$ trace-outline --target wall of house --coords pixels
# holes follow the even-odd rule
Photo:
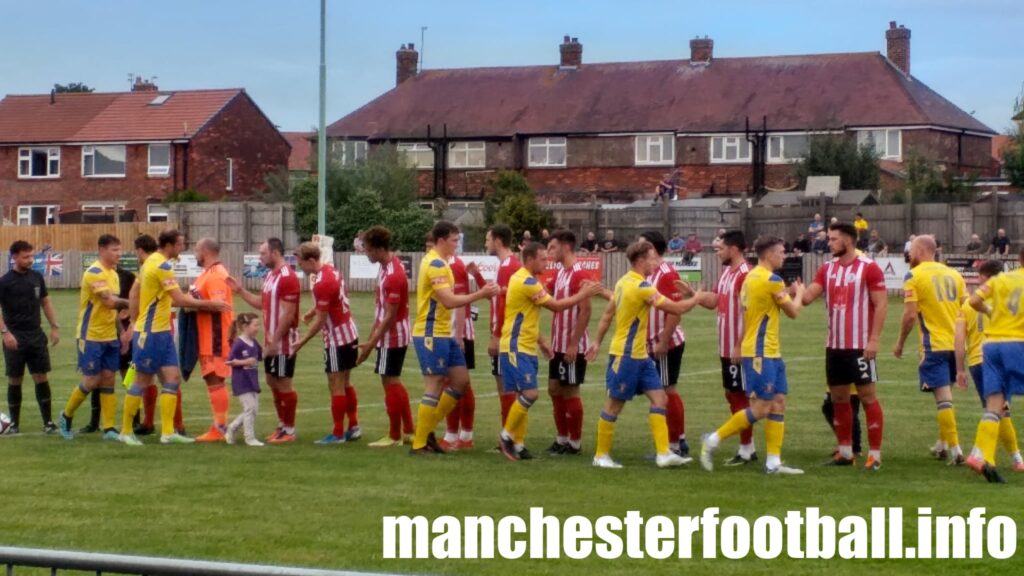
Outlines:
[[[267,175],[287,165],[290,152],[290,148],[287,142],[247,95],[242,93],[226,105],[192,140],[188,152],[189,161],[187,187],[208,195],[212,199],[246,199],[264,190]],[[232,186],[228,191],[228,158],[232,159]]]
[[[934,162],[942,164],[951,169],[956,169],[958,161],[958,140],[959,140],[961,168],[969,172],[989,176],[997,176],[998,172],[991,155],[991,138],[965,134],[961,136],[956,133],[932,130],[904,130],[902,134],[903,144],[903,156],[905,161],[909,154],[915,152]]]

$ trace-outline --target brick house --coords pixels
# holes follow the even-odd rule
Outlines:
[[[545,202],[571,202],[594,198],[621,202],[652,196],[658,182],[673,172],[679,177],[682,195],[734,194],[751,190],[756,165],[768,188],[791,189],[797,185],[793,164],[805,153],[810,136],[835,133],[875,147],[881,158],[884,187],[899,188],[906,157],[918,153],[943,168],[965,173],[992,174],[991,137],[996,133],[910,75],[910,30],[892,23],[885,33],[887,51],[814,55],[716,58],[711,38],[690,40],[690,59],[613,63],[584,63],[580,41],[565,36],[557,65],[417,70],[418,55],[413,44],[403,45],[396,55],[396,87],[332,124],[328,130],[336,161],[384,144],[393,144],[419,170],[421,195],[477,199],[485,193],[487,179],[499,169],[520,170]],[[748,118],[752,129],[766,128],[761,162],[746,134]],[[433,166],[442,162],[448,169],[435,174]]]
[[[245,199],[263,189],[266,175],[288,164],[290,145],[243,89],[161,91],[153,84],[137,80],[131,93],[65,93],[45,95],[10,95],[0,101],[0,201],[5,219],[15,224],[46,224],[62,220],[83,222],[85,216],[118,212],[134,213],[138,220],[160,221],[166,219],[166,209],[158,204],[171,192],[191,189],[215,199]]]

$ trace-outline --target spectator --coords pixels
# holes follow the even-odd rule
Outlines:
[[[792,247],[793,252],[797,254],[810,253],[812,250],[812,244],[806,234],[801,233],[797,237],[797,239],[793,242]]]
[[[808,233],[812,236],[816,236],[819,232],[824,231],[825,226],[820,213],[816,213],[814,216],[814,219],[810,224],[808,228]]]
[[[597,253],[598,251],[598,244],[596,240],[596,236],[594,232],[588,232],[585,241],[580,244],[580,252],[584,254]]]
[[[1001,228],[997,230],[997,234],[993,239],[989,248],[985,254],[994,253],[998,255],[1004,255],[1009,254],[1010,243],[1010,239],[1007,237],[1005,229]]]
[[[519,246],[520,253],[526,246],[532,242],[532,236],[530,230],[525,230],[523,233],[521,242]]]
[[[353,246],[354,252],[361,254],[365,253],[364,240],[363,242],[364,231],[359,230],[356,236],[353,241]]]
[[[886,243],[881,238],[876,228],[875,230],[871,230],[867,246],[867,250],[870,254],[878,256],[886,256],[888,253],[888,248]]]
[[[541,232],[540,242],[546,247],[551,239],[550,234],[548,229],[542,229]]]
[[[867,236],[870,228],[867,220],[866,220],[861,212],[857,212],[856,217],[854,221],[854,226],[857,231],[858,235],[858,239]]]
[[[603,253],[610,253],[619,251],[619,246],[617,242],[614,237],[614,230],[606,230],[605,238],[601,245],[600,251]]]
[[[818,254],[822,254],[829,251],[827,234],[824,230],[820,230],[817,235],[812,248],[814,253]]]
[[[691,262],[695,256],[699,254],[703,250],[703,246],[698,238],[696,233],[690,233],[686,241],[684,249],[685,251],[685,258],[687,262]]]
[[[830,220],[830,226],[835,224],[839,223],[839,221],[837,217],[832,217]]]
[[[972,234],[969,242],[966,248],[966,252],[970,254],[980,254],[982,251],[983,245],[980,238],[977,234]]]
[[[726,228],[719,228],[716,235],[712,242],[712,247],[717,250],[721,243],[722,239],[726,232]]]
[[[678,254],[683,252],[684,248],[685,242],[681,234],[677,232],[668,243],[668,254]]]
[[[465,234],[461,230],[458,235],[458,242],[456,250],[456,254],[459,255],[463,254],[464,250],[464,240]]]
[[[913,241],[917,236],[913,234],[910,234],[907,241],[905,242],[904,249],[904,256],[905,262],[910,263],[910,249]]]

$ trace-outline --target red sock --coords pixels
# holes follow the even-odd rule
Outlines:
[[[401,397],[400,384],[389,384],[384,386],[385,398],[385,406],[389,421],[389,437],[393,440],[399,440],[402,436],[402,422]]]
[[[156,402],[158,397],[159,391],[158,386],[150,386],[145,389],[143,399],[143,406],[144,412],[143,425],[151,429],[154,425],[154,418]]]
[[[283,425],[284,419],[283,413],[284,407],[284,401],[282,397],[282,393],[276,389],[271,389],[272,392],[275,410],[278,418],[278,426]]]
[[[501,425],[503,428],[511,407],[516,400],[516,395],[513,393],[502,393],[500,397],[501,407]]]
[[[463,407],[463,401],[461,398],[454,408],[446,415],[446,432],[450,434],[457,434],[459,430],[461,414]]]
[[[230,402],[227,387],[222,384],[220,386],[208,387],[208,393],[210,401],[214,424],[223,429],[227,424]]]
[[[401,411],[402,426],[404,434],[409,435],[413,434],[415,430],[411,410],[410,400],[407,389],[401,383],[397,384],[400,395],[399,407]]]
[[[833,422],[836,438],[840,446],[852,446],[852,405],[848,402],[833,402]]]
[[[883,411],[880,402],[876,400],[875,402],[868,404],[863,404],[868,431],[869,446],[871,450],[881,450],[884,422]]]
[[[685,402],[680,395],[677,394],[679,406],[679,414],[680,418],[679,425],[679,438],[685,438]]]
[[[296,417],[298,397],[297,391],[293,390],[288,392],[281,392],[282,405],[282,413],[284,418],[283,422],[285,427],[294,429]]]
[[[674,443],[678,441],[682,430],[682,407],[681,400],[677,392],[673,391],[669,391],[667,395],[666,412],[666,423],[668,428],[669,442]]]
[[[353,386],[349,385],[345,387],[345,395],[347,398],[347,409],[346,413],[349,421],[348,426],[350,429],[359,426],[357,410],[358,412],[358,399],[356,390]]]
[[[176,430],[184,429],[182,410],[182,395],[180,386],[179,385],[176,395],[176,408],[174,418],[174,426]],[[153,389],[157,389],[154,385]]]
[[[566,415],[566,425],[570,440],[577,442],[581,440],[582,435],[583,417],[583,405],[580,397],[574,397],[563,399]]]
[[[730,410],[733,414],[749,407],[749,400],[745,393],[737,391],[733,392],[727,391],[725,395],[730,407]],[[752,441],[752,427],[748,427],[740,433],[740,441],[741,445],[749,445]]]
[[[560,395],[551,395],[552,407],[557,436],[564,438],[569,436],[569,430],[567,420],[567,415],[565,405],[565,399]]]
[[[343,437],[345,432],[344,423],[348,404],[347,399],[347,395],[331,395],[331,411],[333,422],[333,429],[332,434],[337,437]]]
[[[471,384],[467,386],[460,401],[461,409],[460,426],[463,431],[469,432],[473,431],[475,415],[475,395]]]

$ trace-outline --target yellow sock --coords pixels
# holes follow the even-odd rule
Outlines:
[[[436,413],[434,423],[435,425],[445,419],[450,412],[458,405],[460,398],[453,395],[446,391],[442,393],[440,398],[436,407]]]
[[[733,414],[716,432],[720,440],[723,440],[734,435],[738,434],[751,426],[753,417],[749,409],[739,411]]]
[[[1018,440],[1014,425],[1007,412],[1000,420],[999,429],[999,436],[1000,442],[1006,451],[1011,455],[1019,451]]]
[[[159,396],[159,407],[161,422],[161,435],[168,436],[175,434],[174,425],[174,418],[177,402],[177,397],[175,393],[171,393],[164,390]]]
[[[513,436],[517,435],[521,426],[523,420],[527,418],[528,412],[527,408],[524,407],[518,398],[510,407],[504,426],[504,431]]]
[[[937,418],[939,427],[940,437],[947,445],[951,449],[959,446],[959,440],[954,408],[951,402],[939,402],[938,407]]]
[[[602,412],[599,419],[597,429],[597,434],[596,451],[595,456],[605,456],[610,454],[613,442],[615,431],[615,417]]]
[[[97,389],[94,393],[100,393],[101,425],[101,430],[113,429],[116,417],[116,408],[117,398],[113,388],[108,389]]]
[[[975,447],[981,451],[985,461],[995,466],[995,453],[1000,430],[1000,419],[999,415],[991,412],[986,412],[979,423],[975,441]]]
[[[412,448],[417,449],[423,448],[426,444],[429,433],[432,432],[436,424],[435,415],[437,411],[437,400],[432,397],[424,397],[421,401],[418,407],[416,424]]]
[[[83,389],[82,384],[80,384],[74,388],[70,397],[67,402],[63,414],[68,418],[72,418],[77,410],[87,397],[88,392]]]
[[[666,420],[665,410],[652,408],[649,414],[648,418],[650,430],[653,438],[656,452],[659,455],[668,453],[668,432]]]
[[[525,444],[525,438],[527,434],[529,419],[529,413],[527,412],[522,418],[515,430],[513,432],[513,441],[517,446],[521,446]]]
[[[128,435],[132,435],[134,417],[139,412],[143,400],[142,396],[138,396],[130,394],[125,394],[122,424],[122,433]]]
[[[780,456],[784,437],[784,416],[781,414],[769,414],[764,425],[765,429],[766,451],[768,455]]]

